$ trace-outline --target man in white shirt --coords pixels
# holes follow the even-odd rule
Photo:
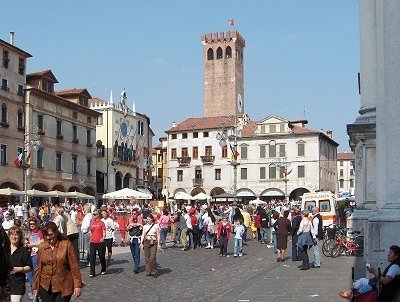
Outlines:
[[[320,254],[318,242],[321,238],[322,234],[322,218],[320,214],[319,213],[319,208],[317,207],[313,207],[312,212],[313,217],[312,222],[312,227],[311,232],[314,243],[312,247],[312,251],[314,256],[314,264],[311,266],[314,268],[320,268],[321,264],[320,259]]]

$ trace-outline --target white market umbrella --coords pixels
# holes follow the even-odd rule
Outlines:
[[[74,198],[85,199],[94,200],[95,198],[94,196],[86,194],[79,192],[73,191],[75,192],[69,192],[65,193],[66,197],[70,198]]]
[[[207,200],[211,199],[211,196],[208,195],[202,192],[192,197],[192,200]]]
[[[30,197],[55,197],[55,195],[51,192],[47,192],[35,189],[29,189],[31,190],[27,190],[27,195]]]
[[[13,196],[22,196],[26,194],[22,191],[19,191],[14,189],[8,188],[3,188],[5,189],[0,189],[0,195]]]
[[[174,196],[174,199],[177,200],[192,200],[192,196],[189,194],[185,192],[179,191],[181,192],[177,192]]]
[[[101,196],[105,199],[129,199],[133,198],[140,199],[152,199],[152,196],[146,193],[140,192],[129,188],[125,188],[120,190],[104,194]]]
[[[248,203],[251,205],[257,205],[255,206],[264,205],[268,203],[264,201],[257,198],[258,199],[253,200]]]

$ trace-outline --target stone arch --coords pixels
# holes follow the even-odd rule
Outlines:
[[[60,192],[65,192],[65,188],[64,186],[60,184],[57,184],[53,186],[52,189],[53,190],[62,191]]]
[[[123,176],[121,172],[118,171],[115,175],[115,190],[119,190],[122,189],[123,180]]]
[[[225,57],[227,58],[231,58],[232,56],[232,48],[229,46],[227,46],[226,49],[226,53]]]
[[[214,58],[214,52],[212,48],[209,48],[207,51],[207,60],[213,60]]]
[[[222,59],[223,57],[223,51],[221,47],[218,47],[217,50],[216,59]]]
[[[95,192],[94,188],[90,187],[86,187],[86,194],[90,195],[95,196],[96,192]]]
[[[132,175],[129,173],[128,173],[124,176],[123,181],[123,188],[130,188],[132,187],[131,184]]]
[[[49,187],[46,185],[42,183],[37,183],[35,184],[30,188],[42,191],[47,192],[49,191]]]
[[[69,192],[80,192],[80,188],[78,186],[74,186],[74,185],[70,187],[68,191]]]
[[[20,190],[19,186],[13,182],[9,181],[5,182],[4,182],[0,184],[0,189],[11,188],[11,189]]]
[[[225,189],[224,191],[223,189],[219,187],[217,187],[213,188],[210,192],[210,196],[212,197],[220,194],[225,193]]]
[[[195,188],[191,191],[190,195],[193,196],[194,196],[200,193],[206,193],[204,189],[202,188],[197,188],[199,187]]]
[[[300,200],[300,197],[305,193],[309,193],[310,191],[308,189],[300,187],[301,188],[297,188],[292,191],[289,195],[289,200]]]

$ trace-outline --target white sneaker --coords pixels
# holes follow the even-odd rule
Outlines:
[[[228,258],[231,256],[227,255],[225,256]]]
[[[242,257],[244,255],[240,253],[239,256],[240,257]]]

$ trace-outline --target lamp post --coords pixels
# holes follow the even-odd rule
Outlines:
[[[218,141],[219,139],[219,144],[222,148],[227,146],[228,143],[227,140],[233,140],[233,148],[230,144],[231,147],[232,155],[231,161],[228,162],[233,166],[233,198],[234,196],[233,206],[236,207],[237,205],[237,168],[240,163],[238,163],[237,158],[239,154],[237,150],[238,146],[238,141],[237,143],[238,135],[237,123],[237,119],[236,115],[235,118],[233,128],[233,135],[228,136],[227,132],[227,128],[223,127],[220,132],[217,133],[216,138]]]
[[[288,198],[287,197],[287,184],[289,180],[288,178],[288,174],[292,171],[288,172],[288,168],[291,164],[287,162],[287,159],[286,152],[278,152],[276,155],[276,157],[272,163],[271,162],[270,167],[276,167],[283,168],[283,180],[285,184],[284,191],[284,195],[285,193],[284,199]]]
[[[36,125],[32,125],[32,129],[31,134],[28,130],[25,134],[25,140],[23,154],[23,185],[24,193],[23,212],[23,216],[24,220],[28,220],[28,206],[29,202],[27,193],[28,187],[28,178],[30,165],[27,165],[27,159],[30,155],[29,148],[31,145],[36,152],[39,148],[41,144],[40,138],[38,134],[38,128]]]

